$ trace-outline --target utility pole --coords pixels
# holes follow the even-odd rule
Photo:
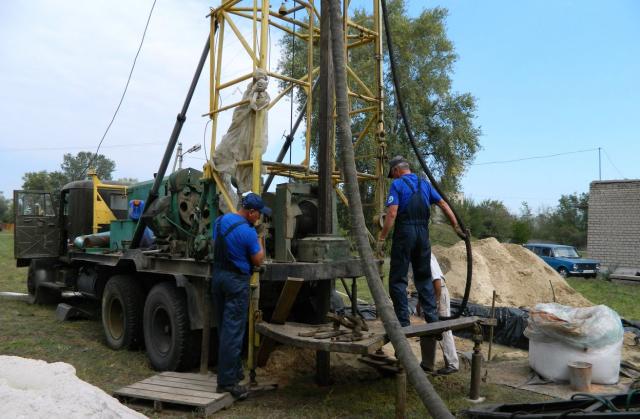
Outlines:
[[[599,174],[599,178],[600,182],[602,180],[601,173],[601,147],[598,147],[598,160]]]
[[[180,142],[178,142],[178,146],[176,155],[175,157],[173,166],[172,173],[176,171],[176,165],[179,159],[180,161],[180,166],[181,168],[182,158],[182,143]]]
[[[334,100],[334,86],[333,67],[331,53],[331,22],[329,13],[330,5],[330,0],[322,0],[321,5],[320,32],[320,54],[319,87],[320,91],[318,127],[319,139],[318,155],[319,187],[318,193],[319,203],[319,234],[333,234],[333,187],[332,183],[333,161],[332,156],[333,152],[334,122],[333,118]]]
[[[332,181],[333,163],[333,144],[334,122],[333,118],[334,100],[334,84],[331,43],[331,17],[329,12],[331,5],[330,0],[321,0],[320,30],[319,110],[318,125],[319,140],[318,145],[318,203],[319,207],[318,216],[318,233],[323,234],[333,234],[333,185]],[[330,353],[326,351],[316,351],[316,368],[317,374],[316,379],[319,385],[328,385],[330,380],[329,376],[330,366]],[[324,289],[318,291],[327,309],[329,308],[330,292],[335,285],[328,281],[318,282]]]

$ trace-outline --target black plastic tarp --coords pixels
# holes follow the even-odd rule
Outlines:
[[[495,317],[498,325],[494,327],[493,336],[493,341],[499,344],[513,347],[528,350],[528,338],[524,335],[524,331],[527,325],[528,311],[525,309],[510,307],[495,307]],[[491,307],[474,304],[468,304],[461,316],[474,316],[490,318]],[[451,300],[451,309],[452,315],[457,314],[460,308],[461,300]],[[461,330],[454,333],[460,337],[471,338],[474,330]],[[489,326],[483,326],[483,333],[485,340],[489,340]]]

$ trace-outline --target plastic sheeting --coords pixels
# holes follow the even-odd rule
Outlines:
[[[579,349],[595,349],[604,347],[621,341],[624,333],[621,320],[617,313],[608,307],[603,305],[588,307],[575,308],[553,303],[538,304],[530,312],[530,322],[524,334],[531,340],[550,342],[561,342]]]
[[[494,314],[498,325],[494,327],[494,342],[499,344],[526,350],[529,346],[528,338],[524,335],[524,331],[527,326],[528,314],[527,310],[511,307],[496,307]],[[476,316],[486,318],[490,317],[490,307],[473,304],[468,304],[466,309],[461,316]],[[456,336],[467,338],[471,338],[473,334],[473,330],[462,330],[454,332]],[[461,300],[451,300],[452,315],[458,312],[461,304]],[[489,336],[489,326],[482,326],[483,330],[483,334],[487,340]]]
[[[231,125],[216,148],[213,158],[214,169],[218,171],[235,207],[236,207],[242,193],[252,190],[252,166],[238,166],[238,162],[253,159],[254,140],[261,141],[262,155],[266,151],[268,143],[268,118],[265,116],[261,129],[262,135],[256,139],[256,112],[266,108],[271,100],[267,91],[268,83],[268,78],[265,72],[259,69],[254,72],[253,79],[243,94],[242,101],[248,101],[248,104],[239,106],[234,109]],[[220,197],[220,209],[224,214],[230,211],[225,201]],[[237,190],[232,184],[232,178],[236,180]]]

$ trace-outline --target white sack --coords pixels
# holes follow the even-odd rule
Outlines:
[[[213,158],[213,166],[220,174],[222,180],[234,204],[237,208],[237,203],[241,194],[252,189],[252,166],[236,166],[239,161],[251,160],[254,142],[256,123],[256,111],[264,109],[269,105],[270,97],[266,90],[268,85],[268,77],[262,70],[255,70],[252,83],[249,83],[243,95],[242,100],[249,100],[248,104],[238,106],[234,110],[231,124],[216,149]],[[262,136],[258,139],[262,145],[262,155],[266,151],[268,143],[268,118],[265,116],[262,129]],[[220,209],[225,213],[230,211],[224,200],[220,195]],[[238,194],[230,182],[233,176],[236,180],[239,192]]]
[[[598,384],[616,384],[619,379],[619,369],[621,356],[622,340],[616,343],[596,349],[579,350],[562,342],[546,342],[529,340],[529,366],[544,378],[558,382],[569,381],[570,377],[568,363],[579,361],[592,363],[592,375],[591,382]]]

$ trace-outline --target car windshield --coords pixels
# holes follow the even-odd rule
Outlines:
[[[554,249],[554,253],[555,257],[580,258],[578,257],[580,257],[575,248],[571,247],[558,247]]]

